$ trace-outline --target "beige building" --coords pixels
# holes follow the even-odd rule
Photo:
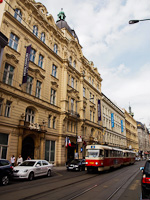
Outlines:
[[[124,112],[115,104],[107,97],[103,94],[102,95],[102,116],[103,130],[103,134],[101,138],[101,142],[108,145],[125,149],[127,148],[126,137],[126,132],[125,121]]]
[[[5,158],[9,159],[13,153],[16,157],[21,153],[25,160],[29,155],[32,158],[37,158],[46,159],[56,165],[62,165],[69,159],[74,157],[76,151],[81,159],[85,155],[85,145],[94,141],[99,141],[103,130],[102,125],[102,121],[98,121],[98,99],[101,99],[101,77],[94,65],[83,56],[82,49],[75,31],[70,28],[65,20],[65,15],[62,10],[58,15],[58,19],[56,23],[51,15],[47,11],[44,5],[37,3],[33,0],[7,0],[7,5],[4,1],[0,6],[1,21],[0,30],[8,39],[8,45],[4,48],[0,70],[0,158]],[[66,148],[66,138],[69,142],[70,146]]]
[[[131,112],[131,107],[129,107],[129,114],[124,108],[125,116],[126,132],[127,143],[127,147],[128,149],[132,149],[136,152],[138,153],[139,150],[138,137],[137,124],[136,120],[132,117],[135,115]]]

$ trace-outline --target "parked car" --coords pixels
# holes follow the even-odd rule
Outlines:
[[[0,159],[0,179],[1,185],[5,185],[9,184],[9,182],[12,177],[13,173],[13,168],[11,164],[8,160],[4,159]]]
[[[27,160],[25,161],[21,164],[18,166],[14,167],[13,172],[13,178],[16,179],[26,179],[30,180],[30,181],[34,179],[34,177],[36,177],[46,175],[49,177],[51,176],[52,168],[54,166],[45,160]]]
[[[67,166],[66,166],[68,171],[71,170],[80,171],[85,170],[85,159],[76,159],[72,160],[71,162],[69,162]]]
[[[150,199],[150,160],[147,160],[145,164],[145,166],[140,168],[142,171],[142,178],[141,182],[142,192],[142,198],[145,199]]]

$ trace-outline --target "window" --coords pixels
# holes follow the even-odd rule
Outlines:
[[[53,129],[57,128],[56,127],[56,117],[53,117]]]
[[[69,57],[69,64],[72,65],[72,57]]]
[[[68,86],[70,83],[70,75],[68,75]]]
[[[25,121],[27,122],[34,123],[34,119],[35,115],[33,110],[29,108],[26,109]]]
[[[36,36],[38,36],[38,28],[35,24],[33,27],[33,34]]]
[[[52,127],[51,126],[51,115],[49,115],[48,118],[48,128]]]
[[[35,60],[36,51],[35,50],[31,48],[30,55],[30,61],[34,62]]]
[[[5,66],[3,78],[3,82],[9,85],[12,85],[14,72],[14,67],[13,67],[10,65],[6,63]]]
[[[51,94],[50,103],[54,105],[55,105],[56,97],[56,90],[52,89],[51,90]]]
[[[78,86],[78,81],[76,79],[76,91]]]
[[[94,80],[92,78],[92,85],[94,85]]]
[[[90,109],[90,121],[92,121],[92,111]]]
[[[93,101],[94,104],[94,94],[92,99]]]
[[[83,97],[85,97],[85,91],[86,91],[84,87],[83,88]]]
[[[54,44],[54,51],[57,55],[58,51],[58,47],[57,44]]]
[[[73,62],[73,67],[76,68],[76,61]]]
[[[14,17],[20,22],[22,21],[22,15],[21,10],[16,8],[15,11]]]
[[[32,92],[33,78],[29,76],[27,78],[27,85],[26,92],[31,95],[32,93]]]
[[[93,122],[95,122],[95,112],[93,112]]]
[[[56,77],[57,75],[57,68],[54,64],[52,67],[52,76]]]
[[[45,33],[43,31],[41,34],[41,41],[45,43]]]
[[[40,98],[41,90],[41,82],[37,80],[36,87],[36,92],[35,96],[38,98]]]
[[[11,105],[12,102],[11,102],[7,100],[5,110],[5,117],[10,117],[10,113]]]
[[[67,130],[69,133],[69,122],[67,122]]]
[[[2,110],[3,104],[3,100],[4,99],[0,98],[0,115],[2,115]]]
[[[91,83],[91,77],[89,77],[89,83]]]
[[[8,136],[10,135],[6,134],[0,133],[0,159],[6,159],[7,154],[8,140]]]
[[[85,71],[83,69],[82,75],[83,73],[83,77],[85,80]]]
[[[92,93],[90,91],[90,102],[92,99]]]
[[[71,87],[74,88],[74,78],[72,76],[71,81]]]
[[[83,108],[83,116],[84,120],[86,117],[86,113],[85,112],[86,108],[84,106]]]
[[[74,108],[74,99],[71,99],[71,111],[73,114]]]
[[[46,140],[45,147],[45,159],[50,162],[54,162],[55,160],[55,141]]]
[[[42,68],[43,66],[43,60],[44,58],[40,53],[39,57],[38,66]]]
[[[17,51],[19,39],[15,34],[11,33],[10,35],[9,44],[8,45],[12,48]]]

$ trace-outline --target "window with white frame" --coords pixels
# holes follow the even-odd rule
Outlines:
[[[53,129],[56,129],[56,117],[53,117]]]
[[[51,115],[49,115],[48,118],[48,128],[52,127],[51,126]]]
[[[35,50],[31,48],[30,55],[30,61],[34,62],[35,60],[36,51]]]
[[[50,161],[48,162],[53,162],[54,164],[55,160],[55,141],[47,140],[46,139],[45,146],[45,160]]]
[[[34,123],[35,114],[33,109],[29,108],[26,109],[25,120],[27,122]]]
[[[71,111],[73,114],[74,108],[74,99],[71,99]]]
[[[38,26],[34,25],[33,28],[33,34],[36,36],[38,36]]]
[[[38,66],[42,68],[43,68],[43,60],[44,58],[40,53],[39,57]]]
[[[45,43],[45,33],[43,31],[41,34],[41,41]]]
[[[74,88],[74,78],[72,76],[71,81],[71,87]]]
[[[10,33],[9,44],[8,45],[12,48],[17,51],[19,40],[19,38],[15,35],[16,34]]]
[[[56,79],[57,75],[57,68],[53,63],[52,70],[52,77],[53,75]]]
[[[56,90],[55,90],[51,88],[51,92],[50,103],[54,105],[55,105],[56,101]]]
[[[2,115],[3,102],[3,100],[4,99],[0,98],[0,115]]]
[[[6,62],[3,76],[3,83],[5,83],[9,85],[12,85],[13,81],[14,71],[14,67],[10,65],[7,63]]]
[[[20,9],[16,8],[15,11],[14,16],[20,23],[22,20],[22,14]]]
[[[85,97],[85,92],[86,90],[83,86],[83,97]]]
[[[27,80],[26,92],[31,95],[32,93],[32,92],[33,79],[30,75],[29,77],[28,75]]]
[[[0,133],[0,159],[6,159],[7,153],[8,143],[8,139],[9,135],[8,134]]]
[[[54,44],[54,51],[57,55],[58,51],[58,47],[57,44]]]
[[[36,92],[35,96],[38,98],[40,98],[41,92],[41,85],[42,83],[41,82],[37,80],[36,87]]]
[[[7,100],[6,102],[5,111],[5,115],[3,116],[7,117],[10,117],[10,111],[12,102]]]

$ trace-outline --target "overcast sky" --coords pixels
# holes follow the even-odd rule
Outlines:
[[[102,91],[105,95],[119,106],[119,107],[124,108],[128,111],[129,103],[132,108],[132,112],[134,112],[134,119],[141,122],[149,126],[150,122],[150,21],[146,21],[131,25],[127,22],[132,19],[150,19],[150,0],[54,0],[37,0],[35,1],[43,3],[56,22],[58,13],[60,12],[62,7],[65,13],[67,22],[70,27],[75,30],[80,42],[84,56],[90,61],[94,61],[94,66],[97,67],[100,74],[103,80],[102,83]]]

